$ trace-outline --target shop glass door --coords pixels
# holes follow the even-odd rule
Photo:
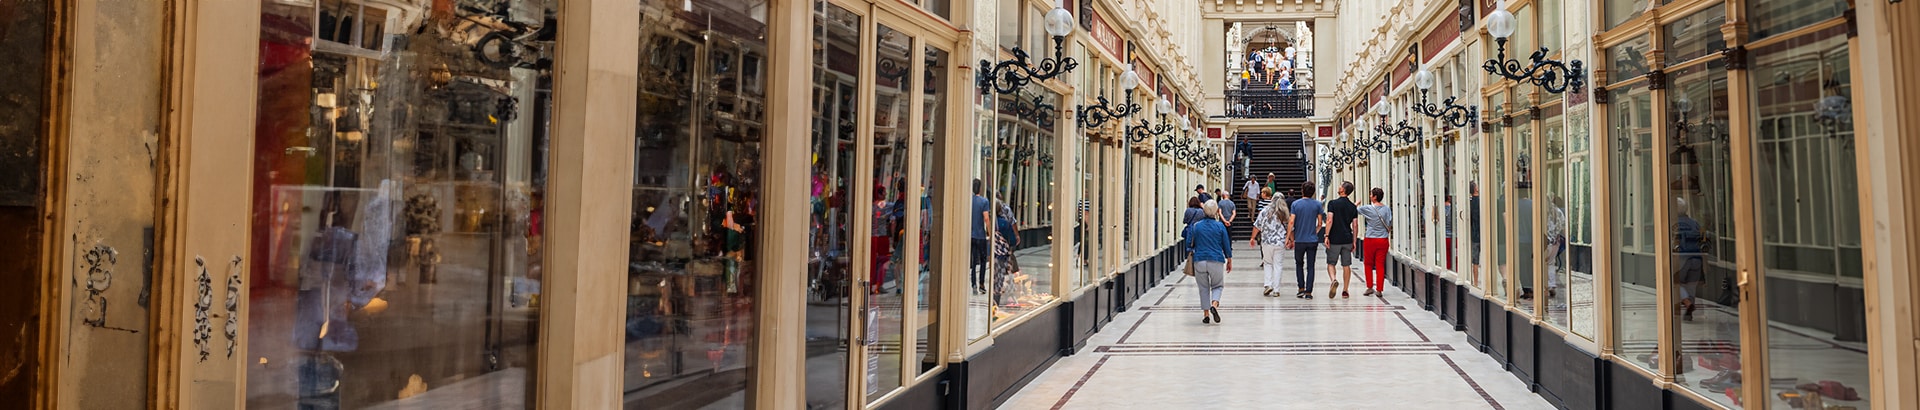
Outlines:
[[[641,3],[635,150],[627,280],[627,310],[622,341],[624,354],[623,404],[627,408],[674,408],[745,405],[753,360],[751,353],[760,303],[754,298],[760,277],[759,244],[762,145],[769,132],[765,126],[768,61],[764,4],[731,0],[697,0],[692,2],[646,1]]]
[[[246,397],[248,408],[531,407],[534,394],[543,257],[543,215],[557,22],[553,2],[525,0],[461,1],[445,12],[417,15],[368,3],[326,0],[297,5],[268,1],[262,10],[251,228],[253,246],[247,258],[193,261],[202,300],[218,290],[249,286]],[[201,357],[235,352],[215,341],[198,346]],[[219,274],[241,269],[250,275],[214,282]]]

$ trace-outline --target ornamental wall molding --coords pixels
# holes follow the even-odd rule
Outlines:
[[[1204,18],[1227,19],[1231,21],[1288,20],[1298,20],[1328,17],[1336,17],[1342,4],[1341,0],[1328,1],[1324,0],[1199,0],[1200,9]]]

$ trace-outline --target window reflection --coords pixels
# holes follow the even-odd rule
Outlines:
[[[1608,250],[1613,261],[1612,315],[1618,355],[1629,359],[1624,362],[1650,370],[1658,370],[1657,320],[1656,277],[1654,232],[1663,229],[1655,226],[1653,212],[1654,188],[1652,164],[1655,152],[1652,143],[1652,97],[1644,81],[1611,90],[1608,140],[1598,145],[1614,151],[1610,155],[1608,189],[1611,193],[1611,227],[1607,230],[1616,249]]]
[[[877,26],[876,49],[882,68],[889,66],[885,61],[901,62],[896,71],[881,70],[877,78],[874,93],[871,209],[868,278],[862,289],[866,291],[864,329],[868,359],[865,365],[868,401],[873,400],[901,385],[901,345],[903,334],[904,276],[909,247],[916,250],[920,247],[909,241],[907,221],[909,208],[906,190],[911,148],[907,127],[912,93],[910,69],[903,65],[912,60],[913,38],[883,24]]]
[[[1669,235],[1671,276],[1677,298],[1675,308],[1682,318],[1674,323],[1680,340],[1678,377],[1698,381],[1687,387],[1725,406],[1738,407],[1736,400],[1740,385],[1740,346],[1738,293],[1734,286],[1733,252],[1722,244],[1721,238],[1733,238],[1737,227],[1728,221],[1733,215],[1731,207],[1731,164],[1723,126],[1727,109],[1727,79],[1723,60],[1715,59],[1706,63],[1674,71],[1675,85],[1668,94],[1669,142],[1661,151],[1669,169],[1662,200],[1670,201],[1665,235]]]
[[[325,0],[298,6],[269,2],[263,5],[252,224],[254,244],[249,262],[250,312],[248,351],[260,364],[247,370],[247,406],[255,408],[377,408],[467,406],[522,408],[531,406],[543,262],[542,220],[545,190],[556,10],[550,2],[505,0],[484,7],[466,3],[445,12],[401,17],[384,6]],[[233,270],[228,261],[208,260],[207,271]]]
[[[814,52],[811,145],[811,192],[810,203],[807,317],[806,337],[807,407],[817,409],[847,408],[852,308],[853,273],[851,248],[853,216],[852,210],[856,132],[860,97],[856,91],[860,80],[858,67],[863,17],[838,6],[822,1],[814,3]]]
[[[766,50],[764,40],[765,24],[755,18],[755,7],[743,2],[702,0],[685,10],[682,2],[643,2],[640,78],[637,107],[633,207],[625,346],[625,401],[631,409],[744,402],[756,304],[751,290],[759,278],[755,237],[758,227],[761,145],[764,135]],[[716,19],[735,22],[723,27],[711,25]],[[690,383],[702,386],[697,392],[682,387]]]
[[[947,51],[927,45],[923,50],[924,60],[923,90],[925,95],[921,128],[921,196],[919,206],[922,211],[917,296],[917,313],[914,361],[919,362],[923,371],[934,367],[939,359],[934,347],[940,334],[940,313],[944,306],[939,278],[943,275],[937,261],[941,260],[942,247],[935,245],[935,238],[943,237],[939,205],[944,198],[958,198],[950,188],[942,188],[941,180],[949,165],[948,151],[941,149],[947,138],[946,106],[948,70],[952,63]]]
[[[1843,25],[1754,50],[1754,163],[1758,225],[1767,314],[1768,372],[1777,382],[1768,400],[1773,407],[1829,408],[1833,406],[1869,407],[1865,304],[1857,180],[1848,45]]]

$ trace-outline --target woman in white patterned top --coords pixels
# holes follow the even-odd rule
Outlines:
[[[1288,231],[1285,226],[1286,214],[1282,206],[1274,206],[1270,205],[1260,207],[1259,213],[1254,222],[1254,237],[1250,241],[1253,246],[1262,250],[1263,266],[1265,271],[1263,296],[1274,296],[1273,289],[1280,287],[1285,274],[1284,269],[1286,265],[1281,262],[1282,255],[1286,253],[1285,245]],[[1266,193],[1270,202],[1271,194],[1268,190]]]

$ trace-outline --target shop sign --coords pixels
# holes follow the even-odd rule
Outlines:
[[[1223,130],[1220,128],[1212,127],[1207,128],[1207,137],[1211,139],[1223,139]]]
[[[1396,67],[1393,71],[1391,75],[1392,84],[1396,87],[1403,83],[1410,78],[1411,72],[1411,64],[1395,64]]]
[[[1126,57],[1124,53],[1125,44],[1118,33],[1107,23],[1107,19],[1102,15],[1096,12],[1083,14],[1091,20],[1090,25],[1087,29],[1092,38],[1106,51],[1123,59]]]
[[[1333,127],[1325,126],[1318,126],[1317,129],[1317,136],[1322,137],[1334,137]]]
[[[1456,14],[1451,16],[1449,21],[1440,24],[1421,41],[1421,61],[1431,61],[1438,52],[1458,37],[1461,32],[1460,25],[1452,23],[1457,21],[1462,17]],[[1467,8],[1468,13],[1472,11]]]
[[[1141,83],[1149,89],[1158,89],[1156,82],[1156,74],[1152,67],[1148,65],[1136,58],[1132,60],[1132,64]],[[1165,95],[1164,90],[1161,90],[1160,94]]]

